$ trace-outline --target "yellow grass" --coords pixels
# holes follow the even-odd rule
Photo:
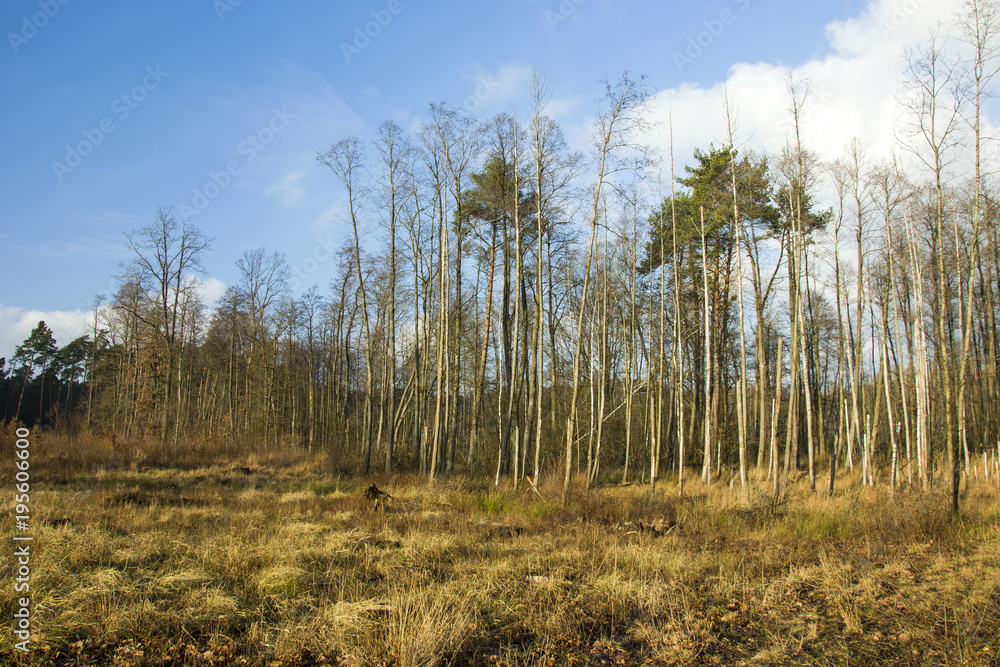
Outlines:
[[[0,664],[211,665],[529,665],[544,664],[921,665],[996,665],[1000,659],[1000,511],[996,487],[971,480],[961,518],[949,515],[946,493],[899,493],[891,500],[885,490],[862,489],[851,478],[830,498],[794,485],[777,505],[763,489],[749,494],[688,482],[686,498],[678,499],[674,485],[610,487],[574,492],[562,507],[557,486],[542,486],[542,496],[451,479],[431,487],[411,477],[373,480],[396,497],[383,512],[373,512],[361,495],[371,480],[342,480],[323,471],[322,461],[290,456],[283,461],[263,460],[180,469],[132,465],[85,468],[65,477],[47,473],[42,459],[32,489],[32,652],[16,652],[11,632],[0,634]],[[3,616],[10,620],[17,596],[8,582],[0,593]],[[657,521],[676,526],[662,537],[635,527]],[[8,501],[0,535],[9,546],[14,530]],[[44,525],[44,519],[70,519],[65,525]],[[3,562],[6,583],[13,572],[9,558]]]

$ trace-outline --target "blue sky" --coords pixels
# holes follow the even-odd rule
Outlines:
[[[601,87],[598,79],[625,71],[646,75],[657,102],[672,107],[680,163],[693,149],[721,139],[716,122],[719,87],[727,81],[737,89],[748,142],[765,141],[784,105],[774,84],[786,67],[819,77],[819,98],[826,108],[845,96],[836,87],[844,84],[873,105],[884,104],[886,80],[902,69],[893,54],[930,21],[950,16],[952,0],[829,0],[805,3],[788,0],[722,0],[706,3],[592,0],[526,0],[460,3],[407,0],[265,2],[261,0],[180,0],[172,2],[53,0],[5,0],[0,6],[0,85],[5,95],[0,114],[0,308],[0,356],[8,355],[40,318],[51,322],[61,345],[84,332],[93,296],[113,291],[112,275],[129,259],[122,233],[151,222],[160,205],[191,213],[191,220],[216,241],[205,263],[210,296],[238,279],[234,264],[244,251],[261,246],[285,253],[302,286],[327,284],[334,267],[303,264],[319,248],[340,243],[348,229],[338,216],[340,193],[332,174],[315,164],[315,154],[352,133],[367,138],[386,117],[409,129],[418,128],[431,102],[463,106],[482,118],[514,108],[527,114],[523,80],[533,67],[550,79],[550,111],[565,128],[570,142],[582,148]],[[884,74],[863,86],[849,74],[885,61]],[[873,119],[852,116],[845,122],[859,132],[883,133]],[[889,39],[872,30],[897,12]]]

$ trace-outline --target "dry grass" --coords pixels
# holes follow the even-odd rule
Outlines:
[[[233,464],[164,469],[130,461],[120,466],[91,466],[59,478],[59,458],[39,463],[33,488],[32,588],[34,651],[26,656],[14,651],[10,632],[0,636],[0,662],[27,665],[383,665],[494,664],[997,665],[1000,661],[1000,511],[996,487],[972,482],[961,519],[949,516],[944,494],[887,494],[851,485],[830,499],[793,487],[784,502],[691,484],[683,500],[672,486],[603,488],[575,495],[562,507],[556,486],[542,486],[543,497],[449,479],[430,487],[409,478],[374,480],[396,497],[385,512],[372,512],[361,496],[369,480],[341,481],[304,457],[256,458]],[[9,619],[16,595],[8,584],[0,593],[1,612]],[[634,527],[657,521],[674,527],[663,537]],[[12,534],[9,505],[0,532],[9,545]],[[2,576],[10,582],[12,564],[5,558]],[[46,519],[69,519],[68,524],[44,525]]]

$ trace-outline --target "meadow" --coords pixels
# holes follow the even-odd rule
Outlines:
[[[834,495],[809,493],[807,480],[793,479],[776,499],[756,476],[750,494],[722,483],[705,488],[692,471],[680,498],[673,478],[649,485],[603,485],[586,492],[577,486],[563,504],[558,480],[541,480],[538,491],[493,486],[453,476],[430,484],[416,476],[349,478],[335,472],[324,456],[295,450],[271,453],[209,451],[196,445],[125,451],[97,438],[68,439],[41,435],[35,445],[32,472],[31,651],[20,652],[10,631],[0,634],[0,663],[19,665],[398,665],[999,665],[1000,661],[1000,496],[995,479],[967,479],[961,516],[950,514],[947,490],[888,494],[884,486],[864,487],[851,474],[840,479]],[[3,559],[2,613],[7,625],[16,603],[10,554]],[[375,511],[362,495],[371,482],[393,495],[383,511]],[[7,502],[0,525],[5,545],[14,537],[13,503]],[[5,478],[13,478],[9,443],[2,468]]]

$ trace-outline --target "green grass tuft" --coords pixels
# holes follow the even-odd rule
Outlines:
[[[556,504],[550,503],[544,501],[540,501],[528,506],[525,513],[529,518],[537,520],[544,520],[554,517],[560,510],[560,506]]]
[[[501,492],[491,491],[487,493],[475,496],[474,501],[474,505],[481,511],[490,515],[502,514],[507,513],[512,506],[511,499]]]

